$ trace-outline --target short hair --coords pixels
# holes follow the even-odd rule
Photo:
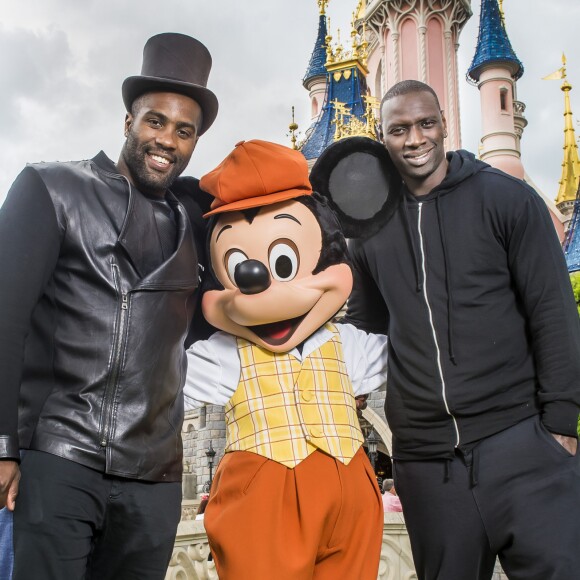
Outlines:
[[[384,494],[385,493],[390,492],[390,491],[394,486],[394,480],[392,479],[384,479],[382,485]]]
[[[148,93],[149,92],[145,92],[136,97],[132,103],[129,111],[132,116],[135,117],[137,116],[138,112],[142,105],[145,97]]]
[[[436,93],[432,87],[425,83],[415,80],[404,80],[392,86],[382,98],[380,109],[382,110],[384,103],[389,100],[396,97],[412,93],[423,92],[427,92],[433,95],[439,110],[441,110],[440,102]]]

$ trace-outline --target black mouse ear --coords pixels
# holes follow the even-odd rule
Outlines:
[[[375,140],[365,137],[351,137],[337,141],[324,150],[313,166],[310,175],[310,180],[314,190],[326,197],[336,213],[347,238],[366,238],[377,232],[391,217],[397,208],[402,194],[400,177],[383,145]]]

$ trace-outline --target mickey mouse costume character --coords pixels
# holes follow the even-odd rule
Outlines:
[[[239,143],[224,161],[200,181],[201,188],[213,195],[209,241],[213,285],[203,294],[202,305],[204,316],[220,330],[208,340],[195,343],[188,351],[188,370],[185,391],[186,404],[197,406],[203,403],[224,404],[227,435],[225,454],[216,472],[204,521],[220,579],[285,580],[354,578],[358,580],[377,579],[383,524],[383,507],[374,474],[362,447],[363,438],[356,413],[355,397],[380,387],[386,380],[386,336],[363,333],[350,325],[327,322],[339,311],[351,291],[352,277],[345,241],[337,218],[325,199],[312,192],[306,160],[300,152],[272,143],[256,140]]]

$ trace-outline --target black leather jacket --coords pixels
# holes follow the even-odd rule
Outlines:
[[[182,447],[180,433],[183,417],[182,389],[186,367],[184,343],[196,304],[198,281],[198,258],[191,224],[183,205],[169,193],[167,198],[176,210],[178,237],[177,250],[163,263],[152,205],[117,172],[113,163],[102,153],[90,161],[36,164],[24,170],[35,175],[27,178],[45,189],[53,206],[59,240],[58,254],[31,313],[30,326],[26,337],[20,383],[18,439],[0,423],[0,457],[17,459],[19,447],[41,450],[113,475],[153,481],[178,481],[181,476]]]

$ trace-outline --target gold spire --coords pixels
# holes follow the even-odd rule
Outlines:
[[[329,2],[329,0],[317,0],[317,1],[319,8],[319,14],[321,15],[325,15],[326,11],[326,8]]]
[[[561,89],[564,93],[564,102],[565,106],[564,117],[564,152],[561,177],[559,181],[559,190],[555,201],[557,205],[565,202],[574,201],[577,195],[580,178],[580,161],[573,123],[573,117],[570,102],[570,92],[573,86],[567,81],[566,66],[566,58],[563,53],[562,58],[563,66],[555,72],[543,78],[547,80],[562,79]]]
[[[292,149],[298,149],[297,142],[297,135],[296,133],[298,129],[298,125],[295,121],[295,108],[296,107],[292,106],[292,121],[289,125],[290,134],[289,134],[292,145]]]
[[[505,29],[505,14],[503,8],[503,0],[498,0],[500,17],[501,18],[501,22]]]

